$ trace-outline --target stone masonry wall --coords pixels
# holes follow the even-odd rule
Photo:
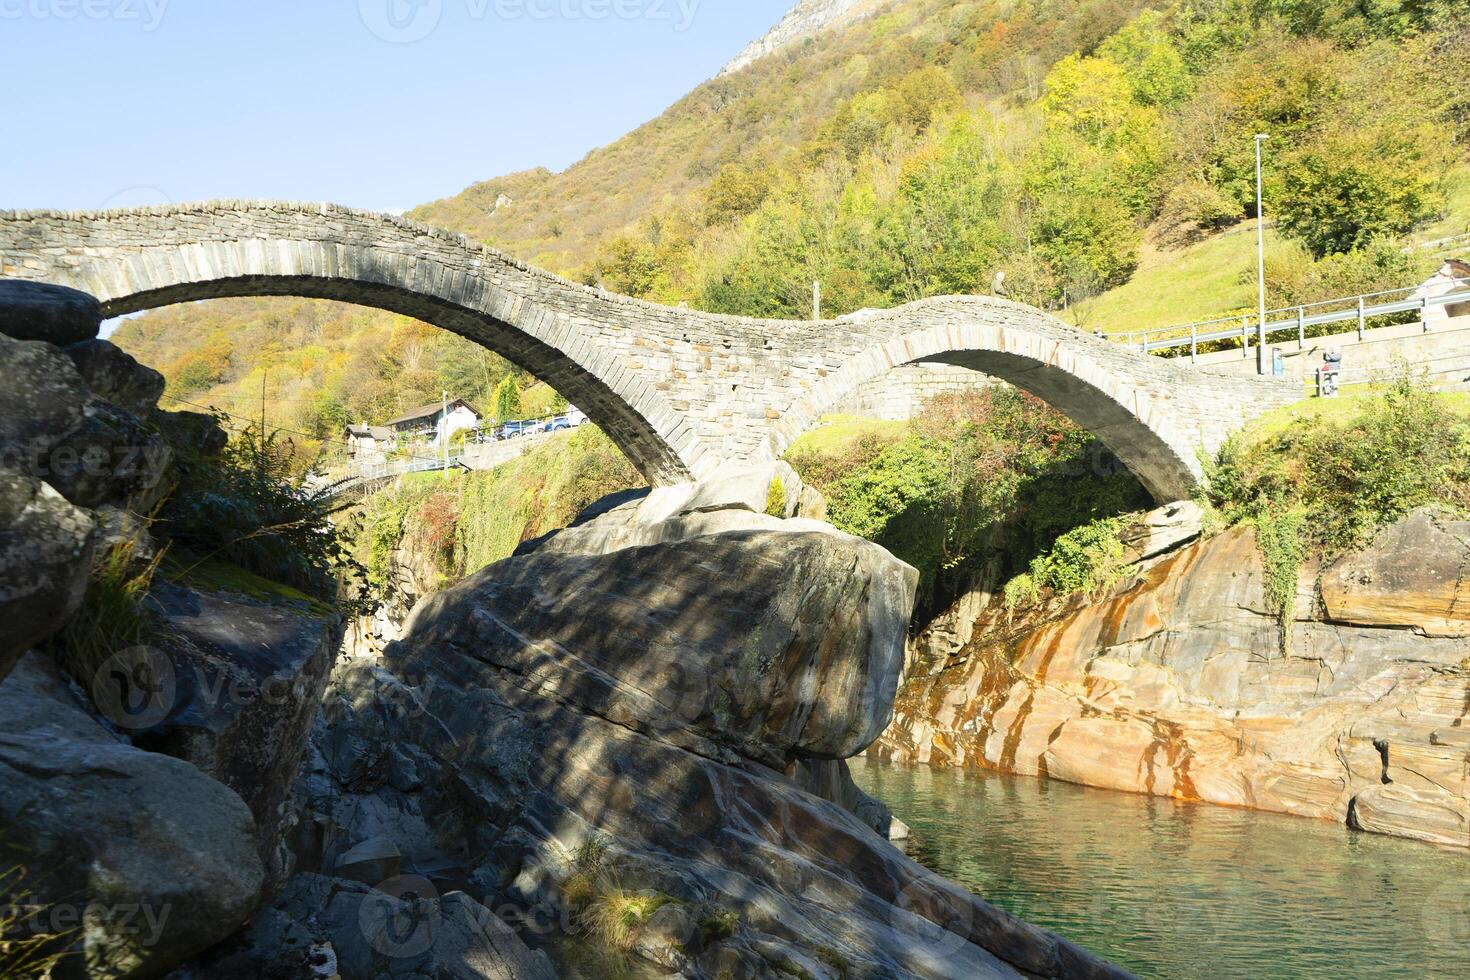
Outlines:
[[[945,297],[822,323],[719,316],[663,307],[571,283],[454,234],[399,218],[330,206],[230,201],[106,212],[0,212],[0,275],[62,283],[95,294],[109,315],[217,296],[286,294],[331,298],[394,310],[460,333],[519,363],[567,395],[604,428],[653,482],[668,483],[708,473],[724,461],[772,458],[859,388],[914,360],[940,361],[993,375],[1045,398],[1101,437],[1160,496],[1181,496],[1198,475],[1198,458],[1254,414],[1297,397],[1295,387],[1253,378],[1214,377],[1090,337],[1030,307],[983,297]]]

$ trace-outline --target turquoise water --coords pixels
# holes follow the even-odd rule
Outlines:
[[[916,832],[910,855],[1003,908],[1071,939],[1144,977],[1183,980],[1191,978],[1333,978],[1470,978],[1470,855],[1406,841],[1354,833],[1331,823],[1204,805],[1192,805],[1041,780],[887,765],[871,760],[853,760],[857,784],[886,803]]]

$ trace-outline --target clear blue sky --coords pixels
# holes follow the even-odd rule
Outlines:
[[[704,80],[777,21],[794,0],[0,0],[0,88],[7,96],[0,152],[0,208],[92,208],[235,197],[328,201],[372,209],[402,209],[458,192],[470,183],[537,165],[559,169],[646,121]]]

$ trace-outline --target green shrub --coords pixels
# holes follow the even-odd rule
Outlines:
[[[1264,510],[1255,517],[1257,536],[1265,571],[1265,591],[1268,607],[1282,621],[1284,642],[1289,640],[1291,625],[1295,615],[1301,567],[1307,556],[1304,534],[1306,527],[1306,513],[1300,509]]]
[[[331,519],[348,505],[335,496],[336,486],[309,487],[302,476],[293,473],[294,447],[277,432],[264,437],[252,427],[233,440],[217,458],[188,453],[179,457],[180,486],[159,511],[156,531],[172,542],[175,552],[202,561],[221,559],[268,579],[299,589],[317,599],[338,600],[339,582],[359,572]]]
[[[1267,286],[1274,303],[1286,306],[1305,305],[1364,294],[1394,290],[1422,281],[1433,272],[1436,261],[1428,252],[1405,252],[1391,239],[1379,239],[1361,248],[1315,260],[1304,247],[1290,245],[1273,249],[1269,254],[1266,266]],[[1307,329],[1309,334],[1342,331],[1342,323]],[[1255,283],[1255,271],[1249,270],[1241,273],[1241,282]]]
[[[1029,572],[1013,577],[1004,587],[1004,601],[1007,609],[1014,609],[1037,603],[1040,598],[1040,590],[1033,576]]]
[[[149,561],[138,560],[135,540],[126,540],[103,550],[94,557],[90,576],[82,605],[46,643],[45,651],[59,663],[85,688],[89,688],[98,671],[114,654],[147,644],[158,627],[145,602],[164,554],[162,549]]]
[[[1119,536],[1127,524],[1122,518],[1107,518],[1082,525],[1058,537],[1050,550],[1036,557],[1031,564],[1031,576],[1036,587],[1045,587],[1061,597],[1079,593],[1094,595],[1115,584],[1125,569],[1125,550]]]
[[[1100,449],[1094,438],[1036,399],[1007,386],[929,399],[901,439],[863,438],[830,454],[804,450],[788,457],[805,481],[823,492],[829,504],[828,520],[841,529],[876,542],[921,571],[920,615],[935,601],[942,603],[969,586],[978,568],[998,556],[1004,569],[1027,570],[1034,555],[1051,550],[1058,537],[1084,524],[1139,509],[1149,498],[1135,479]]]
[[[766,514],[772,517],[785,518],[787,510],[787,499],[783,480],[778,475],[771,483],[768,489],[768,496],[766,506]]]
[[[1252,523],[1256,527],[1266,576],[1265,589],[1269,608],[1283,620],[1283,643],[1289,645],[1301,566],[1312,556],[1325,559],[1367,544],[1375,532],[1426,504],[1440,504],[1460,511],[1470,505],[1470,420],[1452,410],[1441,398],[1406,374],[1368,402],[1354,415],[1340,421],[1318,415],[1300,419],[1281,432],[1258,439],[1248,433],[1231,438],[1208,474],[1208,501],[1228,524]]]
[[[1424,504],[1439,503],[1460,509],[1470,504],[1470,423],[1424,385],[1406,373],[1351,417],[1342,421],[1316,416],[1296,421],[1283,431],[1259,440],[1244,434],[1229,440],[1210,476],[1210,497],[1229,522],[1255,521],[1298,510],[1302,513],[1304,541],[1313,553],[1339,553],[1365,544],[1373,533]]]

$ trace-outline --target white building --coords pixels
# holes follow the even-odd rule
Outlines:
[[[478,428],[482,415],[464,399],[452,399],[447,402],[447,411],[443,402],[435,402],[404,414],[388,422],[387,426],[396,432],[400,441],[415,441],[428,443],[437,447],[442,446],[445,439],[451,439],[459,432]]]

